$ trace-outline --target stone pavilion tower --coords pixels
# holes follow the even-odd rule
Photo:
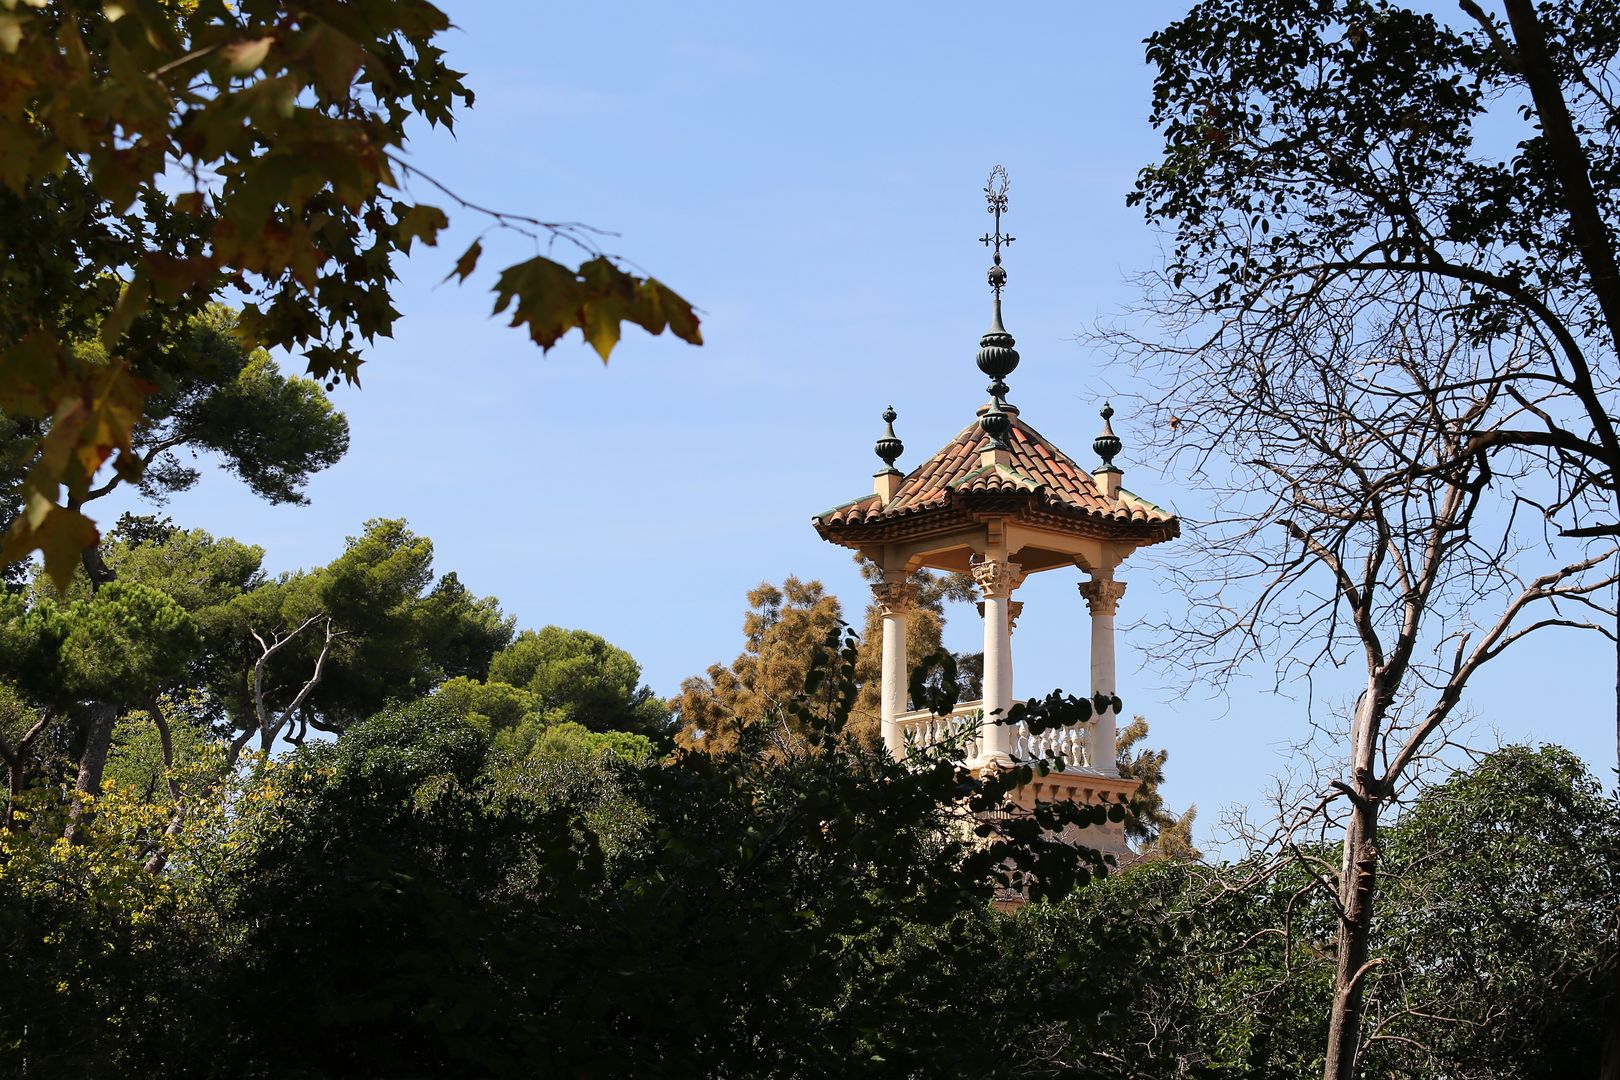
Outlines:
[[[812,521],[823,539],[858,551],[882,570],[882,579],[872,587],[883,612],[881,734],[891,754],[958,735],[983,710],[978,740],[966,742],[966,764],[976,769],[1062,756],[1068,768],[1040,779],[1029,798],[1111,799],[1127,796],[1136,784],[1119,776],[1116,766],[1116,716],[1107,711],[1074,728],[1031,735],[1023,726],[990,722],[1009,715],[1014,699],[1011,636],[1023,603],[1013,598],[1022,581],[1036,572],[1080,570],[1079,594],[1090,614],[1090,690],[1112,696],[1116,691],[1115,614],[1126,589],[1116,570],[1134,550],[1179,536],[1176,515],[1122,488],[1123,471],[1113,463],[1124,447],[1111,428],[1112,408],[1103,405],[1101,432],[1091,444],[1101,463],[1089,473],[1034,429],[1007,400],[1009,377],[1021,360],[1002,317],[1002,248],[1014,240],[1000,231],[1006,207],[1007,173],[998,165],[985,188],[996,231],[981,239],[995,251],[988,277],[994,299],[990,328],[981,336],[977,365],[989,379],[989,401],[978,407],[975,419],[908,474],[894,467],[904,448],[894,431],[892,407],[883,414],[887,427],[875,450],[883,463],[872,492],[817,515]],[[917,590],[911,576],[922,568],[971,573],[983,601],[984,698],[961,704],[950,718],[909,710],[905,623]]]

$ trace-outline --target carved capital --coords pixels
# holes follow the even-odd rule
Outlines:
[[[1016,627],[1016,623],[1024,607],[1024,601],[1008,600],[1008,623],[1009,635]],[[981,600],[975,605],[982,620],[984,614],[984,604]]]
[[[1020,565],[1009,561],[987,559],[971,565],[971,573],[984,598],[1004,598],[1009,596],[1025,578]]]
[[[1126,583],[1109,578],[1095,578],[1078,584],[1078,588],[1093,615],[1101,614],[1114,615],[1117,611],[1118,603],[1126,591]]]
[[[883,616],[903,615],[914,607],[918,594],[918,588],[916,584],[906,581],[888,582],[877,582],[871,586],[874,598]]]

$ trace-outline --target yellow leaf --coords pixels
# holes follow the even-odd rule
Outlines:
[[[231,73],[235,75],[246,75],[258,69],[265,59],[275,39],[267,36],[261,38],[233,43],[224,47],[222,52]]]
[[[8,14],[0,14],[0,52],[11,54],[16,52],[21,43],[23,22],[20,16]]]
[[[56,505],[36,490],[30,494],[24,513],[18,516],[0,543],[0,563],[20,561],[36,550],[42,553],[46,571],[58,588],[64,591],[69,587],[84,551],[98,543],[99,534],[93,523],[82,513]]]
[[[100,339],[105,348],[111,349],[145,307],[150,294],[149,284],[144,275],[138,275],[135,280],[123,287],[113,311],[104,321],[100,331]]]

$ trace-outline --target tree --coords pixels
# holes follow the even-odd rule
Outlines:
[[[836,656],[814,664],[805,695],[782,704],[817,752],[786,754],[767,746],[765,724],[747,724],[737,748],[612,766],[616,782],[642,815],[610,859],[577,804],[489,773],[488,737],[435,697],[360,722],[334,744],[310,745],[295,753],[274,826],[250,850],[227,922],[242,933],[219,994],[227,1032],[219,1060],[233,1071],[513,1074],[537,1070],[612,1076],[842,1074],[852,1068],[923,1074],[993,1071],[1005,1051],[945,1002],[941,963],[967,968],[988,997],[1007,992],[993,977],[998,916],[988,904],[995,887],[1022,884],[1036,895],[1058,896],[1088,881],[1101,864],[1096,855],[1054,840],[1054,829],[1123,812],[1068,804],[1020,813],[1005,801],[1029,770],[975,779],[937,753],[902,765],[846,736],[857,688],[841,673],[856,660],[854,640],[840,639]],[[287,1043],[275,1011],[251,1006],[292,994],[307,1005],[312,1037]],[[962,939],[992,946],[955,960]],[[1100,998],[1065,997],[1077,1009],[1099,1010]],[[1008,1029],[1021,1031],[1027,1014],[1009,1009]]]
[[[1508,746],[1425,791],[1387,834],[1386,907],[1381,933],[1383,965],[1373,973],[1369,1075],[1413,1074],[1555,1078],[1590,1074],[1602,1057],[1620,969],[1615,902],[1620,889],[1620,812],[1576,756],[1557,746]]]
[[[1388,849],[1376,966],[1367,974],[1368,1037],[1357,1075],[1433,1080],[1456,1077],[1540,1080],[1592,1074],[1602,1050],[1616,967],[1614,876],[1620,869],[1617,811],[1576,757],[1561,748],[1509,746],[1423,789],[1381,836]],[[1029,1074],[1121,1078],[1236,1076],[1290,1080],[1322,1066],[1327,1017],[1318,1003],[1332,986],[1338,902],[1305,860],[1276,864],[1271,850],[1260,850],[1237,862],[1214,866],[1175,860],[1140,862],[1056,903],[1027,907],[1003,949],[1003,965],[1023,957],[1031,966],[1025,1007],[1046,1019],[1018,1039],[1039,1057]],[[1058,973],[1102,964],[1122,989],[1102,1025],[1040,1005]],[[1309,846],[1308,855],[1332,859],[1331,845]],[[1152,929],[1134,935],[1138,918]]]
[[[113,727],[120,708],[142,705],[179,682],[202,643],[192,617],[164,593],[139,584],[113,582],[90,599],[78,601],[70,606],[59,653],[65,693],[80,701],[89,701],[84,749],[74,790],[82,797],[99,794]],[[75,803],[75,821],[82,803]]]
[[[668,742],[670,715],[666,704],[640,681],[641,667],[629,653],[586,631],[549,626],[537,631],[525,631],[487,662],[488,680],[460,676],[447,680],[436,690],[435,699],[491,736],[496,752],[517,761],[529,758],[575,758],[611,750],[628,758],[646,757]]]
[[[180,455],[212,454],[261,497],[272,503],[304,503],[301,489],[311,476],[339,461],[348,446],[348,424],[314,379],[285,377],[265,350],[246,348],[234,333],[237,317],[232,310],[216,303],[187,318],[170,339],[144,357],[135,372],[148,386],[143,415],[130,434],[130,451],[140,469],[133,476],[143,497],[159,505],[172,493],[189,489],[199,478],[198,470],[182,461]],[[14,441],[17,452],[0,462],[0,481],[14,496],[10,511],[0,522],[9,527],[19,511],[33,439]],[[118,472],[73,499],[79,508],[114,493],[127,479]],[[85,550],[82,563],[94,586],[112,580],[112,572],[94,548]],[[98,366],[107,364],[102,345],[94,340],[75,346]],[[37,428],[24,417],[8,422]]]
[[[1613,104],[1602,89],[1615,61],[1620,11],[1610,3],[1532,4],[1506,0],[1506,23],[1466,1],[1460,27],[1395,5],[1213,0],[1149,39],[1148,56],[1157,67],[1153,121],[1165,134],[1164,160],[1144,170],[1131,200],[1175,232],[1171,261],[1153,285],[1154,303],[1175,329],[1162,428],[1200,468],[1217,458],[1241,463],[1228,497],[1249,481],[1277,500],[1272,506],[1223,505],[1220,546],[1242,559],[1258,544],[1259,602],[1238,617],[1210,621],[1203,641],[1230,656],[1269,650],[1302,677],[1353,649],[1366,660],[1367,680],[1345,734],[1349,767],[1327,795],[1349,802],[1339,881],[1342,918],[1325,1076],[1347,1078],[1354,1067],[1378,867],[1377,814],[1452,711],[1472,673],[1531,628],[1549,624],[1599,626],[1617,615],[1593,601],[1613,580],[1595,571],[1613,551],[1534,537],[1519,510],[1573,537],[1614,535],[1620,458],[1608,388],[1620,326],[1613,234]],[[1523,104],[1524,138],[1495,160],[1489,130],[1495,101]],[[1540,572],[1519,574],[1512,557],[1536,546],[1560,550]],[[1465,617],[1455,637],[1439,631],[1445,606]],[[1408,708],[1416,711],[1393,749],[1385,745]],[[1288,541],[1271,543],[1252,527],[1268,522]],[[1511,485],[1510,495],[1481,509],[1484,493]],[[1297,586],[1318,572],[1323,586]]]
[[[285,378],[264,350],[246,348],[233,334],[237,315],[217,303],[195,312],[177,325],[169,339],[144,352],[133,369],[147,389],[145,413],[128,434],[135,468],[119,471],[96,486],[69,495],[68,506],[72,511],[113,493],[128,479],[137,481],[143,495],[156,502],[197,482],[198,471],[180,461],[178,454],[214,453],[258,494],[271,502],[302,502],[300,489],[312,474],[336,462],[348,447],[348,425],[313,379]],[[0,525],[18,525],[30,471],[41,464],[29,434],[49,429],[23,415],[3,422],[20,435],[4,442],[10,449],[0,461],[0,482],[10,494],[0,510],[8,514]],[[92,794],[113,731],[113,716],[129,702],[94,702],[85,710],[80,773],[82,790]],[[91,590],[113,581],[116,573],[99,545],[78,553]],[[104,346],[93,338],[72,343],[76,355],[94,367],[108,366]],[[119,525],[167,534],[173,528],[125,514]],[[53,575],[59,590],[74,591],[59,572]]]
[[[751,609],[744,617],[745,650],[728,668],[713,664],[705,675],[687,679],[671,706],[680,719],[682,745],[728,748],[735,744],[737,717],[780,716],[779,705],[796,695],[813,658],[828,632],[842,622],[842,606],[819,581],[804,582],[791,575],[779,587],[764,583],[746,596]],[[912,577],[919,591],[907,632],[908,671],[941,650],[945,602],[972,598],[966,575],[935,575],[922,571]],[[881,613],[875,602],[865,608],[863,632],[854,677],[861,689],[851,719],[851,732],[875,746],[879,740],[879,687],[881,667]],[[960,696],[973,698],[979,691],[971,673],[975,656],[959,656]],[[862,562],[863,577],[873,581],[878,573],[870,563]]]
[[[95,814],[80,821],[72,844],[60,842],[66,808],[55,790],[34,790],[23,800],[27,824],[0,832],[0,949],[13,963],[0,987],[0,1049],[13,1075],[130,1076],[157,1073],[203,1076],[218,1066],[220,1024],[198,997],[212,989],[232,933],[219,920],[224,896],[246,885],[233,868],[247,850],[246,838],[263,835],[284,777],[274,764],[256,774],[219,775],[217,749],[170,774],[179,797],[160,784],[153,795],[118,781],[118,760],[109,761],[106,787],[95,802]],[[161,838],[171,854],[162,873],[151,869],[152,845]]]
[[[37,572],[31,589],[16,596],[16,613],[29,613],[23,624],[37,627],[31,643],[14,654],[17,666],[7,672],[33,704],[27,732],[19,733],[24,747],[52,737],[63,722],[71,722],[76,737],[54,749],[76,761],[79,794],[95,796],[118,715],[127,709],[141,709],[152,715],[165,746],[170,736],[163,713],[155,708],[155,699],[167,690],[199,686],[218,673],[222,655],[229,655],[233,634],[222,617],[223,605],[247,588],[263,583],[258,568],[264,552],[229,541],[217,542],[204,532],[187,533],[154,519],[124,515],[105,546],[87,557],[84,570],[60,593]],[[139,617],[121,622],[118,636],[94,635],[82,640],[76,660],[65,654],[69,622],[61,622],[59,634],[40,636],[37,629],[74,611],[96,611],[98,584],[130,586],[167,613],[143,624]],[[74,677],[77,664],[113,664],[120,658],[144,657],[148,665],[164,661],[171,667],[164,679],[147,681],[141,686]],[[38,765],[24,752],[15,757],[13,781],[20,786]],[[166,635],[178,611],[196,639],[180,642]],[[123,569],[127,580],[115,580]]]
[[[1071,1008],[1038,1008],[1020,1042],[1034,1060],[1021,1074],[1115,1080],[1231,1075],[1268,1080],[1294,1080],[1310,1065],[1321,1025],[1311,1006],[1311,990],[1322,986],[1320,965],[1309,964],[1303,944],[1295,944],[1301,959],[1290,964],[1287,947],[1274,927],[1289,924],[1289,895],[1274,878],[1265,889],[1236,890],[1242,867],[1224,870],[1174,859],[1137,863],[1053,904],[1032,905],[1019,913],[1001,963],[1022,963],[1028,995],[1072,1000]],[[1070,996],[1102,989],[1108,1009],[1095,1022]],[[1098,987],[1082,974],[1100,966],[1108,971]]]
[[[432,541],[411,532],[403,520],[374,519],[362,534],[348,539],[343,553],[327,566],[270,580],[241,592],[221,614],[234,646],[210,686],[232,731],[230,761],[252,740],[267,753],[279,737],[300,743],[312,729],[336,734],[393,700],[411,700],[425,695],[450,676],[483,676],[496,652],[511,640],[512,620],[502,614],[494,598],[474,598],[452,573],[434,581]]]
[[[488,666],[489,682],[524,688],[532,697],[532,711],[542,713],[546,724],[575,723],[594,731],[661,732],[670,716],[663,702],[641,680],[641,667],[630,654],[588,631],[549,626],[537,631],[525,631],[492,658]]]
[[[113,583],[93,595],[61,606],[47,599],[30,603],[14,593],[0,600],[0,633],[6,646],[1,673],[12,715],[7,738],[0,736],[0,754],[9,770],[8,807],[14,807],[24,785],[32,745],[59,717],[76,716],[82,732],[70,834],[89,798],[98,794],[114,725],[121,709],[141,706],[180,683],[202,644],[196,620],[164,593],[139,583]]]
[[[449,222],[443,210],[410,194],[413,179],[498,227],[573,244],[587,259],[575,268],[539,255],[504,269],[494,284],[496,307],[546,349],[576,326],[605,360],[626,321],[698,344],[698,321],[689,304],[656,280],[630,274],[581,226],[489,211],[446,189],[402,154],[411,121],[449,127],[473,97],[438,45],[449,19],[429,2],[312,3],[133,0],[107,6],[87,0],[50,0],[0,9],[0,253],[7,268],[0,317],[0,410],[24,426],[26,468],[21,503],[0,553],[9,562],[39,549],[59,586],[98,534],[80,508],[109,459],[121,479],[138,479],[143,457],[133,443],[152,387],[143,375],[190,318],[231,291],[248,296],[235,332],[251,345],[302,350],[315,380],[356,379],[365,343],[391,332],[398,314],[391,302],[396,259],[434,241]],[[482,257],[482,238],[457,259],[449,275],[465,281]],[[95,338],[102,351],[74,347]]]
[[[790,575],[779,587],[764,583],[747,594],[750,609],[744,617],[745,650],[729,666],[711,665],[706,674],[684,680],[679,695],[669,703],[680,724],[677,741],[683,747],[726,751],[737,747],[745,722],[763,721],[779,727],[785,718],[784,706],[800,692],[818,646],[842,624],[842,606],[818,580],[806,582]]]
[[[1339,690],[1327,672],[1359,669],[1365,674],[1352,710],[1318,723],[1344,752],[1342,771],[1284,819],[1286,830],[1314,830],[1326,814],[1344,831],[1340,866],[1315,868],[1335,882],[1341,918],[1326,1070],[1330,1079],[1350,1076],[1360,1039],[1360,1009],[1376,916],[1380,817],[1443,734],[1470,681],[1479,669],[1530,634],[1558,626],[1607,632],[1609,610],[1600,599],[1615,583],[1610,545],[1558,556],[1511,512],[1499,513],[1484,497],[1492,482],[1507,482],[1532,499],[1538,479],[1533,463],[1461,454],[1459,446],[1477,433],[1500,429],[1516,407],[1488,372],[1523,360],[1476,353],[1460,335],[1444,295],[1428,310],[1401,306],[1361,322],[1296,320],[1294,350],[1257,349],[1248,341],[1202,346],[1172,396],[1199,421],[1177,436],[1171,455],[1231,461],[1230,474],[1203,473],[1217,515],[1194,535],[1182,581],[1188,602],[1162,653],[1218,684],[1250,662],[1269,665],[1278,683],[1300,680],[1315,701]]]
[[[114,581],[98,591],[81,575],[69,591],[66,609],[55,603],[50,585],[39,580],[28,598],[12,597],[3,624],[16,642],[7,676],[38,704],[27,727],[24,747],[44,736],[59,719],[77,714],[86,732],[78,747],[80,790],[94,795],[119,712],[139,708],[154,725],[168,766],[173,766],[169,712],[158,700],[168,690],[188,722],[224,740],[228,766],[252,743],[267,753],[281,737],[301,742],[312,728],[335,733],[393,700],[424,696],[449,677],[484,676],[494,655],[511,640],[512,622],[493,599],[474,597],[451,572],[434,579],[432,543],[397,520],[375,520],[329,565],[271,579],[262,572],[263,549],[126,515],[100,552]],[[169,614],[160,617],[156,608],[121,624],[123,637],[85,636],[79,644],[58,612],[99,611],[103,593],[117,585],[106,603],[125,602],[132,589]],[[72,678],[79,665],[101,665],[139,657],[168,663],[163,679],[148,678],[138,687]],[[5,749],[19,785],[28,771],[27,754]],[[163,635],[173,619],[189,627],[184,642]]]
[[[1160,789],[1165,779],[1164,768],[1170,753],[1162,748],[1135,749],[1149,734],[1149,725],[1144,717],[1138,715],[1116,736],[1117,766],[1120,776],[1138,781],[1139,787],[1129,802],[1124,824],[1126,837],[1159,857],[1188,858],[1196,859],[1200,854],[1191,842],[1191,825],[1196,815],[1196,807],[1191,807],[1179,816],[1166,809]]]
[[[28,605],[20,595],[10,592],[0,595],[0,654],[5,666],[0,685],[0,756],[7,767],[8,789],[4,825],[8,829],[13,826],[16,807],[34,756],[36,744],[68,706],[57,658],[67,630],[66,621],[55,605]]]
[[[1421,308],[1442,296],[1471,348],[1519,358],[1489,376],[1515,408],[1502,424],[1457,441],[1456,458],[1531,453],[1560,481],[1535,507],[1572,536],[1615,535],[1620,462],[1610,386],[1620,332],[1620,277],[1615,256],[1616,148],[1607,135],[1620,120],[1615,99],[1604,88],[1616,71],[1620,8],[1607,0],[1578,0],[1535,6],[1528,0],[1503,0],[1506,21],[1462,0],[1460,24],[1449,24],[1428,13],[1360,0],[1210,0],[1148,40],[1148,58],[1157,67],[1152,122],[1165,133],[1164,159],[1144,170],[1129,200],[1174,232],[1173,252],[1154,290],[1170,313],[1193,324],[1195,338],[1289,352],[1295,321],[1353,320],[1367,305]],[[1515,110],[1520,128],[1504,139],[1496,134]]]

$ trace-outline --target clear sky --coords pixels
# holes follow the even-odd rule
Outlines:
[[[790,574],[823,579],[857,623],[867,596],[848,554],[815,536],[812,514],[870,490],[882,408],[894,404],[909,469],[968,422],[984,393],[973,356],[989,315],[981,187],[992,164],[1012,174],[1007,322],[1024,357],[1009,395],[1028,421],[1086,466],[1102,398],[1130,383],[1079,336],[1132,301],[1131,277],[1159,258],[1159,240],[1123,202],[1138,169],[1155,157],[1142,39],[1186,7],[1178,3],[553,4],[439,0],[459,26],[446,45],[479,97],[453,137],[421,132],[415,163],[473,201],[550,219],[581,221],[622,234],[610,244],[703,309],[702,349],[631,330],[606,368],[575,334],[548,356],[488,315],[493,269],[534,253],[525,239],[486,237],[484,269],[463,287],[437,284],[485,221],[455,210],[451,235],[403,267],[396,339],[376,343],[359,389],[337,393],[354,429],[349,458],[310,484],[308,508],[266,507],[230,477],[213,474],[167,509],[176,521],[263,545],[275,571],[327,562],[370,517],[403,517],[436,543],[437,563],[535,628],[550,623],[596,631],[636,655],[659,693],[739,651],[746,590]],[[1303,729],[1301,705],[1246,684],[1215,698],[1174,671],[1144,670],[1129,636],[1131,618],[1174,609],[1148,558],[1123,567],[1121,694],[1169,751],[1167,801],[1201,806],[1199,838],[1208,843],[1220,807],[1257,802]],[[1557,739],[1604,768],[1613,760],[1613,658],[1605,643],[1563,637],[1496,669],[1471,701],[1480,739]],[[1072,573],[1031,578],[1014,644],[1019,695],[1085,687],[1087,616]],[[1133,417],[1117,416],[1127,487],[1167,506],[1190,507],[1179,481],[1133,455]],[[978,620],[969,606],[950,613],[949,645],[976,649]]]

